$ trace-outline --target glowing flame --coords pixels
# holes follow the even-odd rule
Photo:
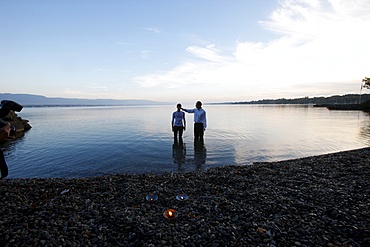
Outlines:
[[[172,209],[167,209],[169,210],[164,211],[163,215],[166,219],[171,220],[172,220],[177,218],[177,214],[176,210]]]
[[[184,201],[188,200],[188,196],[185,194],[180,194],[176,196],[176,199],[179,201]]]
[[[154,194],[150,194],[146,196],[146,200],[150,202],[150,203],[154,203],[158,198],[158,196]]]

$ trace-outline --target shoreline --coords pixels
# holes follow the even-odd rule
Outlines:
[[[229,166],[214,168],[201,172],[130,175],[125,174],[83,178],[14,178],[0,180],[0,246],[7,246],[55,246],[232,246],[370,246],[370,148],[359,149],[277,162],[259,162],[249,166]],[[177,219],[170,222],[163,217],[163,211],[172,207],[178,211]],[[159,199],[152,204],[145,200],[146,194],[157,194]],[[186,193],[190,198],[184,202],[176,201],[176,195]]]

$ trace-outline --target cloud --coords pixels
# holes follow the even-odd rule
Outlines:
[[[279,35],[277,39],[257,42],[245,41],[237,41],[232,53],[213,44],[206,46],[191,45],[185,49],[192,57],[170,71],[161,71],[154,74],[136,77],[135,81],[145,87],[184,88],[190,85],[205,86],[212,86],[209,90],[215,96],[236,93],[245,97],[251,92],[255,95],[261,92],[276,95],[286,92],[299,96],[303,93],[306,95],[335,93],[335,88],[325,88],[338,86],[337,93],[350,88],[349,83],[353,84],[353,90],[357,91],[361,78],[369,75],[370,56],[368,56],[370,47],[370,2],[366,0],[356,0],[352,1],[342,0],[286,0],[280,2],[279,7],[271,13],[267,20],[258,22],[263,28]],[[312,84],[316,87],[305,87],[306,91],[302,92],[302,85]]]
[[[216,45],[212,44],[205,47],[191,46],[185,50],[191,53],[197,57],[201,58],[207,61],[214,62],[227,62],[230,58],[223,56],[220,55],[220,50],[216,49]]]
[[[139,84],[145,87],[155,87],[174,88],[178,88],[182,86],[189,85],[193,85],[198,83],[200,78],[201,77],[199,73],[204,73],[206,68],[201,69],[200,66],[205,66],[209,67],[209,64],[205,64],[194,62],[186,62],[177,67],[176,67],[171,70],[167,72],[156,73],[154,74],[137,77],[133,79]]]
[[[71,96],[79,96],[84,94],[84,92],[83,91],[75,90],[68,88],[67,87],[64,91],[64,95]]]
[[[169,89],[176,88],[186,87],[194,85],[201,86],[214,86],[219,84],[225,76],[219,77],[216,81],[213,77],[215,73],[220,70],[227,70],[227,64],[229,64],[232,57],[224,56],[219,53],[222,52],[214,47],[216,46],[212,44],[205,47],[190,46],[185,50],[195,56],[194,59],[186,61],[169,71],[159,72],[153,74],[141,76],[134,78],[135,82],[144,87],[160,87]],[[222,74],[227,75],[227,72]],[[213,81],[209,79],[213,78]]]
[[[300,75],[296,71],[305,76],[296,81],[304,82],[335,81],[362,77],[370,61],[368,56],[365,55],[369,49],[367,44],[370,42],[370,35],[367,31],[370,27],[370,2],[361,0],[349,2],[345,1],[310,1],[283,1],[281,7],[273,12],[270,17],[270,21],[261,23],[266,29],[275,31],[283,35],[280,39],[268,44],[263,50],[269,52],[262,57],[266,58],[275,59],[279,57],[282,65],[292,70],[293,74]],[[297,77],[286,76],[288,82]]]
[[[87,85],[86,88],[94,90],[102,90],[107,91],[108,89],[108,87],[104,85],[94,84],[89,84],[91,85]]]
[[[160,30],[158,28],[150,27],[146,27],[148,28],[143,28],[141,29],[149,32],[157,33],[160,33]]]
[[[106,98],[115,99],[121,99],[120,95],[117,96],[117,92],[123,90],[119,88],[114,90],[114,93],[109,87],[102,85],[95,84],[91,84],[81,88],[66,88],[63,93],[64,97],[88,98],[92,99],[93,98],[101,98],[108,99]],[[79,87],[77,83],[76,87]]]
[[[125,69],[104,69],[98,68],[100,69],[96,69],[97,71],[102,72],[129,72],[129,70]]]
[[[149,56],[151,52],[148,50],[143,50],[141,51],[140,52],[140,56],[142,59],[146,59],[150,57]]]

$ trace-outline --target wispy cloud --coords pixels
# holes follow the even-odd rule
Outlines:
[[[176,67],[169,71],[160,72],[135,78],[136,82],[143,86],[148,86],[168,88],[181,87],[185,90],[189,84],[204,85],[214,85],[208,91],[221,94],[233,91],[238,91],[240,95],[246,95],[254,90],[269,91],[272,95],[295,89],[297,95],[303,94],[311,95],[320,92],[324,93],[336,91],[331,88],[324,88],[330,85],[338,85],[337,93],[348,93],[349,86],[344,86],[343,82],[351,83],[369,74],[370,60],[369,52],[370,36],[370,2],[366,0],[328,0],[324,1],[314,0],[285,0],[280,2],[280,6],[268,16],[268,20],[260,22],[261,26],[270,31],[277,33],[280,37],[274,40],[255,42],[248,41],[236,42],[233,53],[229,53],[216,45],[201,46],[193,45],[186,48],[187,53],[194,55],[192,60],[187,59],[183,64]],[[317,86],[315,90],[300,91],[300,85],[311,84],[313,83]],[[354,83],[353,88],[357,91],[358,85]]]
[[[221,51],[215,47],[217,46],[213,44],[211,44],[204,47],[194,46],[190,46],[185,50],[187,51],[198,57],[211,62],[227,62],[230,58],[223,56],[220,55]]]
[[[67,87],[64,91],[64,94],[68,96],[81,96],[79,95],[84,94],[83,92],[79,90],[75,90],[68,88]]]
[[[140,57],[144,59],[150,58],[149,57],[149,56],[151,52],[148,50],[143,50],[141,51],[140,52]]]
[[[162,32],[157,28],[153,27],[145,27],[147,28],[143,28],[141,29],[149,32],[158,33]]]
[[[101,68],[97,69],[97,71],[102,72],[129,72],[129,70],[123,69],[104,69]]]
[[[102,90],[107,91],[108,89],[109,88],[105,85],[97,84],[94,83],[94,84],[87,85],[86,88],[96,90]]]
[[[84,90],[75,90],[70,88],[66,88],[64,91],[64,97],[82,98],[97,99],[120,99],[122,98],[117,95],[117,91],[121,91],[121,89],[118,89],[113,92],[112,92],[105,87],[97,87],[91,86],[93,87],[89,87],[82,89]]]

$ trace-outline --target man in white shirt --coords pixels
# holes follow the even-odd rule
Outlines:
[[[203,143],[204,145],[204,132],[206,129],[207,125],[206,116],[206,112],[202,107],[202,103],[199,101],[197,101],[195,106],[197,107],[193,109],[188,109],[180,108],[184,111],[188,113],[194,113],[194,140],[195,142],[200,141],[202,145]]]

